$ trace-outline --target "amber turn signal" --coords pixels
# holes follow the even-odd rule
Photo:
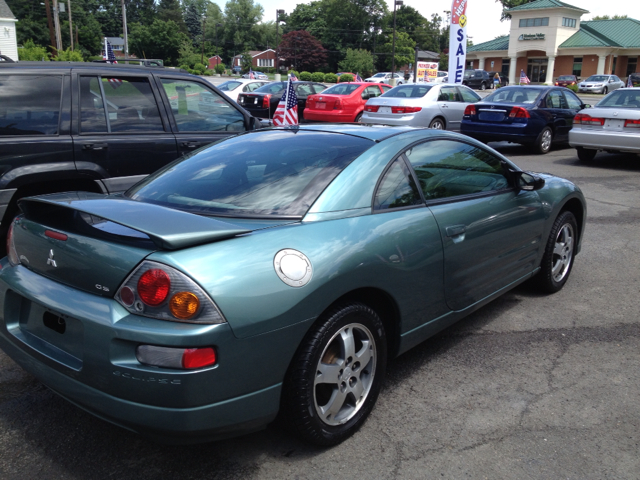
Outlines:
[[[183,320],[191,318],[197,312],[200,305],[200,301],[196,295],[190,292],[178,292],[171,297],[169,304],[170,310],[175,317]]]

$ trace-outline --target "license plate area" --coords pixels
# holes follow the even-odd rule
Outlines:
[[[391,114],[391,107],[385,106],[381,106],[378,111],[378,113],[389,114]]]
[[[77,319],[54,311],[28,299],[12,291],[8,291],[5,303],[5,317],[8,331],[17,339],[48,358],[75,370],[81,370],[83,362],[84,332],[83,323]]]
[[[606,119],[604,127],[605,129],[614,130],[622,130],[624,125],[624,120],[616,119]]]
[[[316,105],[317,109],[326,109],[326,103],[322,102],[317,102]]]
[[[480,121],[496,122],[500,122],[504,120],[505,116],[504,113],[498,112],[480,112],[478,117]]]

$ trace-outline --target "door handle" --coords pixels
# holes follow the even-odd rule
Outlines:
[[[83,144],[82,150],[100,150],[109,148],[107,143],[95,143],[93,144]]]
[[[205,143],[201,142],[197,142],[185,141],[186,142],[182,142],[181,145],[182,148],[193,149],[197,148],[203,145]]]
[[[446,227],[446,233],[448,237],[453,237],[461,235],[465,233],[466,231],[466,226],[464,225],[453,225],[455,226],[450,226]]]
[[[448,105],[445,103],[441,105],[441,108],[448,108]]]

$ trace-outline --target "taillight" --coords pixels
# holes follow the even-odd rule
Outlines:
[[[379,106],[371,105],[365,105],[365,106],[364,110],[367,112],[378,112],[379,108]]]
[[[530,114],[529,113],[525,108],[516,106],[514,108],[513,106],[509,115],[509,118],[530,118]]]
[[[115,299],[131,313],[163,320],[203,324],[214,324],[226,322],[224,318],[213,301],[204,290],[185,274],[169,266],[151,261],[145,260],[125,281],[117,291]]]
[[[391,107],[391,110],[393,114],[398,114],[413,113],[418,112],[422,110],[422,107]]]
[[[270,104],[271,94],[268,94],[263,97],[262,109],[263,108],[269,108],[270,106]]]
[[[339,110],[342,109],[342,104],[341,99],[337,98],[335,101],[333,109],[335,110]]]
[[[14,266],[20,264],[20,261],[16,250],[13,233],[14,233],[14,226],[17,220],[14,220],[10,225],[7,236],[6,245],[7,250],[7,254],[10,264]]]
[[[216,354],[214,349],[210,347],[205,348],[201,348],[185,349],[182,359],[182,364],[184,368],[188,369],[201,368],[215,364],[216,360]]]
[[[555,82],[555,86],[559,86],[559,82]]]
[[[166,347],[150,345],[139,345],[136,349],[136,358],[140,363],[159,367],[179,369],[192,369],[208,367],[216,364],[217,360],[216,350],[212,347],[188,348],[182,348]]]
[[[603,126],[605,122],[605,118],[598,118],[589,116],[591,115],[579,113],[574,117],[573,124],[576,125],[596,125]]]
[[[571,84],[569,85],[574,85],[577,83],[573,81],[569,83]]]
[[[475,105],[469,105],[465,108],[464,115],[465,116],[477,115],[476,114],[476,110]]]
[[[640,130],[640,120],[625,120],[624,128],[639,128]]]

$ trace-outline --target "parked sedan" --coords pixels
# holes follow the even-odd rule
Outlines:
[[[268,80],[268,76],[262,72],[256,71],[252,71],[242,75],[242,78],[249,79],[251,79],[251,73],[253,73],[254,78],[252,79],[261,80]]]
[[[307,120],[331,122],[360,122],[363,113],[365,105],[368,100],[379,96],[392,88],[390,85],[382,84],[373,84],[364,82],[343,83],[335,85],[325,90],[320,94],[311,95],[307,99],[304,116]]]
[[[430,83],[400,85],[390,90],[379,97],[368,100],[365,106],[361,122],[368,124],[403,125],[420,126],[438,129],[459,130],[462,117],[467,106],[481,100],[481,98],[467,86]]]
[[[544,154],[548,152],[554,142],[566,143],[575,115],[586,106],[570,89],[556,87],[533,86],[508,86],[499,89],[478,103],[467,107],[462,120],[461,132],[484,142],[497,141],[508,141],[532,146],[538,153]]]
[[[308,128],[265,129],[219,141],[156,172],[121,197],[87,193],[67,193],[21,199],[22,215],[11,225],[8,256],[0,261],[0,346],[6,354],[59,395],[100,418],[163,441],[195,442],[239,434],[265,427],[278,413],[303,440],[321,445],[336,445],[358,430],[372,410],[383,385],[387,362],[530,278],[543,293],[558,292],[566,284],[580,248],[585,224],[585,199],[578,187],[565,179],[524,172],[499,153],[465,136],[425,129],[314,125]]]
[[[390,72],[380,72],[370,77],[365,79],[365,82],[382,83],[389,84],[392,78],[396,79],[396,84],[399,85],[405,83],[404,75],[397,73],[393,74]]]
[[[241,93],[238,97],[238,103],[254,116],[268,119],[272,118],[284,93],[287,82],[283,81],[279,82],[272,82],[257,89],[250,93]],[[303,81],[293,82],[296,95],[298,99],[298,115],[301,120],[304,118],[304,111],[308,96],[313,94],[322,92],[326,89],[325,85],[318,83]]]
[[[555,82],[555,86],[558,86],[567,87],[571,85],[576,85],[578,84],[578,80],[577,76],[573,75],[562,75],[557,78]]]
[[[263,80],[250,80],[241,78],[227,81],[219,85],[218,84],[218,89],[222,91],[230,98],[237,102],[239,94],[252,92],[258,88],[270,82]]]
[[[625,86],[624,82],[615,75],[593,75],[578,84],[578,93],[601,93],[606,95],[609,92]]]
[[[640,88],[628,88],[612,92],[599,102],[595,107],[583,111],[574,118],[573,127],[569,133],[569,142],[571,146],[576,148],[579,159],[583,161],[593,160],[599,150],[610,152],[628,152],[640,154]]]

